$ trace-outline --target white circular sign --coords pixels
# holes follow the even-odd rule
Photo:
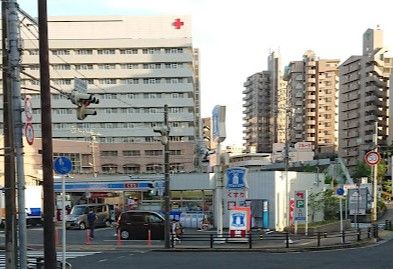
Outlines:
[[[368,152],[367,152],[365,156],[365,160],[368,165],[374,165],[378,164],[381,158],[380,154],[378,152],[374,151],[370,151]]]
[[[26,95],[24,102],[24,110],[26,118],[28,122],[31,122],[33,117],[32,105],[31,101],[32,97],[31,95]]]
[[[25,126],[25,134],[26,140],[29,145],[32,145],[34,141],[34,131],[32,123],[26,123]]]

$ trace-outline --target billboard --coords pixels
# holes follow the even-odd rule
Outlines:
[[[226,107],[224,106],[217,105],[213,108],[212,115],[212,135],[215,142],[222,142],[225,140],[226,136],[225,123]]]

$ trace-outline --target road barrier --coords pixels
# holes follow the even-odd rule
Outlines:
[[[239,241],[233,240],[234,238],[227,234],[219,235],[213,232],[191,233],[185,233],[181,236],[180,241],[176,240],[175,236],[171,235],[171,247],[174,248],[180,245],[185,248],[188,245],[196,246],[199,248],[207,247],[212,249],[229,247],[233,248],[233,244],[238,244],[239,248],[267,248],[271,247],[276,248],[302,248],[306,247],[313,248],[318,248],[333,245],[347,245],[350,243],[356,243],[368,238],[374,237],[378,239],[378,226],[372,226],[367,229],[349,230],[341,232],[330,233],[324,232],[318,232],[314,235],[303,235],[277,232],[265,233],[261,233],[255,230],[247,233],[245,240]],[[248,244],[239,245],[240,242]],[[203,242],[207,242],[206,246]],[[193,242],[200,242],[191,244]]]

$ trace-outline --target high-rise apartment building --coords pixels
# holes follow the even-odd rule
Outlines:
[[[282,76],[280,56],[276,52],[272,52],[268,57],[268,70],[257,73],[247,78],[247,80],[244,84],[245,89],[243,93],[244,122],[243,126],[245,129],[243,130],[245,143],[244,145],[247,152],[264,152],[262,153],[272,152],[273,143],[282,142],[285,138],[285,109],[282,109],[286,99],[285,89]]]
[[[387,49],[383,47],[383,31],[380,29],[367,29],[363,36],[363,54],[358,56],[351,56],[340,65],[339,126],[339,154],[349,168],[354,168],[359,161],[362,161],[366,152],[374,148],[373,139],[377,131],[378,142],[378,145],[387,145],[388,130],[389,110],[389,79],[392,73],[393,67],[393,58],[389,58],[385,56]]]
[[[311,142],[313,146],[315,153],[320,156],[337,152],[337,131],[338,105],[337,101],[338,87],[338,68],[339,60],[333,59],[318,59],[313,51],[308,50],[304,53],[302,61],[293,61],[286,67],[285,74],[285,80],[287,81],[289,114],[288,140],[293,144],[297,142]]]
[[[51,85],[63,92],[69,93],[74,89],[74,77],[82,78],[87,84],[87,91],[94,94],[99,100],[99,104],[90,104],[97,112],[97,116],[89,116],[82,121],[76,120],[76,108],[67,97],[56,90],[52,90],[52,109],[53,139],[88,140],[93,133],[97,140],[97,153],[101,156],[99,172],[108,173],[153,173],[162,171],[163,163],[163,147],[159,141],[158,134],[153,132],[153,127],[163,126],[164,117],[163,108],[166,103],[169,108],[170,144],[170,162],[172,171],[194,171],[196,163],[196,141],[200,140],[200,99],[198,77],[198,51],[192,47],[191,18],[186,16],[178,17],[57,17],[49,18],[49,56]],[[39,78],[39,53],[37,35],[37,29],[31,25],[24,25],[21,30],[23,41],[23,51],[22,60],[25,71],[30,77],[21,75],[22,94],[32,94],[33,112],[33,124],[36,136],[41,137],[39,81],[32,78]],[[80,172],[91,173],[91,165],[79,167]],[[75,164],[85,157],[81,155],[72,157]]]

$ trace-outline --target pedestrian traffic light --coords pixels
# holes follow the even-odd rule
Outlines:
[[[70,96],[72,103],[78,106],[77,111],[77,119],[81,120],[85,119],[88,115],[97,115],[97,113],[94,109],[88,108],[87,108],[91,103],[95,104],[99,104],[99,99],[98,99],[91,94],[75,92],[72,92]]]

